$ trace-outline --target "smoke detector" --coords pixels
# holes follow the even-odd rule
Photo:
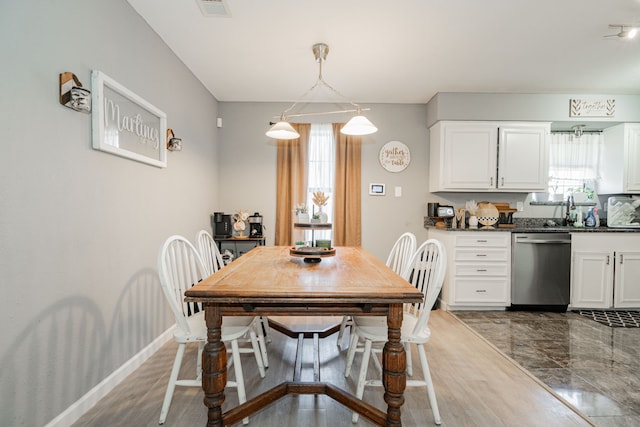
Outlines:
[[[209,17],[230,17],[231,13],[226,0],[196,0],[197,3],[203,15]]]

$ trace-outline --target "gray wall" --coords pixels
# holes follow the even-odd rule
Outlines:
[[[363,138],[362,159],[362,246],[384,261],[392,245],[402,232],[411,231],[421,239],[427,238],[423,220],[428,189],[428,130],[426,126],[426,106],[407,104],[375,104],[362,106],[372,108],[365,114],[380,129],[377,133]],[[273,116],[277,116],[290,104],[266,103],[235,103],[221,102],[220,113],[223,124],[221,135],[223,143],[220,153],[220,207],[229,214],[241,209],[251,212],[259,211],[263,215],[266,228],[267,244],[273,244],[275,216],[276,170],[276,145],[264,135]],[[382,168],[378,160],[379,149],[389,140],[397,140],[406,144],[411,152],[411,163],[403,172],[391,173]],[[386,196],[369,196],[368,183],[386,183]],[[335,121],[347,121],[349,117],[339,117],[333,115],[303,118],[310,122]],[[317,105],[311,111],[330,111],[336,109],[336,105]],[[402,197],[394,197],[394,189],[397,185],[402,188]]]
[[[3,137],[0,154],[0,282],[2,286],[0,340],[0,426],[38,426],[47,423],[155,339],[174,323],[161,293],[155,268],[158,248],[170,234],[179,233],[192,239],[199,228],[209,227],[209,216],[217,200],[217,102],[124,0],[42,1],[3,0],[0,5],[0,57],[3,63],[0,84],[0,127]],[[168,114],[168,124],[183,141],[184,152],[168,154],[168,168],[161,169],[91,149],[91,115],[71,111],[58,103],[58,73],[73,71],[85,86],[90,89],[90,69],[99,69]]]

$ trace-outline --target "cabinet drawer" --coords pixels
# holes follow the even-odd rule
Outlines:
[[[458,276],[497,276],[506,277],[508,273],[507,263],[479,264],[466,264],[459,263],[455,265],[455,274]]]
[[[507,278],[468,278],[456,278],[455,283],[455,303],[501,303],[505,305],[509,303],[509,296],[507,291],[509,288]]]
[[[507,262],[509,259],[509,251],[506,249],[476,249],[470,248],[468,249],[456,249],[455,256],[455,261],[471,261],[478,262],[489,261],[493,262],[498,261],[502,261]]]
[[[510,244],[510,233],[505,232],[490,236],[485,235],[481,236],[464,235],[455,237],[455,243],[456,247],[508,247]]]

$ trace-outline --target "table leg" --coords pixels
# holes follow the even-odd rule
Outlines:
[[[387,411],[387,426],[401,426],[401,413],[400,409],[404,402],[404,398],[403,394],[406,387],[406,356],[404,348],[401,342],[401,329],[403,317],[403,308],[402,304],[391,304],[389,307],[389,313],[387,317],[388,333],[388,340],[383,349],[383,383],[385,390],[384,399],[388,406]]]
[[[204,348],[202,358],[202,386],[205,394],[204,403],[208,408],[208,418],[207,427],[223,427],[222,412],[222,406],[225,400],[224,389],[227,382],[226,362],[227,358],[226,349],[221,340],[221,332],[222,318],[220,307],[216,304],[205,304],[205,317],[207,329],[207,343]]]

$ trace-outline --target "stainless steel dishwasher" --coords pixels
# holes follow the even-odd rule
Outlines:
[[[560,232],[549,232],[545,233],[512,233],[511,300],[511,309],[527,309],[557,311],[566,311],[570,298],[571,238],[570,233]]]

